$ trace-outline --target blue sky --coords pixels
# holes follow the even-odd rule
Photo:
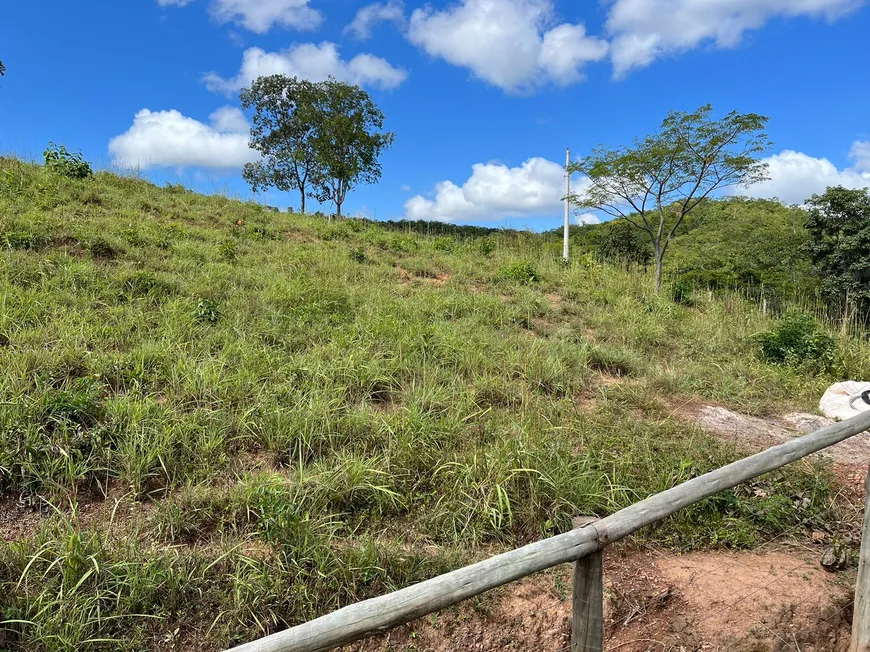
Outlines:
[[[7,3],[0,28],[0,58],[9,70],[0,83],[0,150],[38,158],[48,141],[64,143],[101,167],[137,167],[154,182],[176,181],[203,191],[249,196],[238,170],[250,156],[236,90],[257,74],[282,72],[320,80],[329,73],[367,88],[387,116],[387,127],[398,135],[394,147],[384,157],[381,183],[359,188],[348,197],[344,212],[386,219],[406,217],[541,229],[559,226],[565,146],[580,156],[599,143],[618,146],[654,129],[670,109],[690,110],[710,101],[719,114],[735,109],[769,115],[771,180],[748,192],[796,203],[828,185],[870,186],[870,38],[870,8],[866,0],[532,0],[385,0],[374,4],[344,0],[94,0],[88,2],[48,1]],[[270,192],[263,200],[277,206],[298,205],[297,195]]]

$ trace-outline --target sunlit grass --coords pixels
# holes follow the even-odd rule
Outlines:
[[[40,497],[61,506],[31,538],[0,546],[0,579],[5,595],[6,649],[17,650],[162,649],[190,634],[203,650],[246,640],[465,563],[484,550],[512,546],[567,530],[576,514],[604,515],[734,459],[741,453],[668,416],[665,399],[695,397],[754,413],[811,409],[831,376],[811,376],[761,362],[751,336],[772,322],[749,300],[696,293],[692,308],[653,294],[650,275],[580,258],[566,268],[559,260],[560,244],[539,235],[506,233],[463,239],[393,231],[357,220],[331,222],[103,173],[87,181],[71,182],[32,165],[6,159],[0,163],[0,477],[6,496]],[[826,517],[828,477],[822,469],[801,467],[764,479],[761,492],[739,489],[685,511],[638,538],[680,548],[711,546],[749,547],[769,536]],[[66,504],[100,504],[106,494],[122,496],[135,507],[115,528],[69,516]],[[842,339],[836,374],[863,378],[870,374],[870,347],[856,339]]]

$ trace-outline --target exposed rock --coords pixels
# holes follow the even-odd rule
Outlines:
[[[831,424],[830,420],[812,415],[797,413],[790,414],[776,420],[758,418],[737,413],[720,406],[702,405],[692,414],[681,414],[685,418],[692,419],[702,427],[718,437],[735,443],[761,449],[791,440],[806,433]],[[816,454],[830,458],[839,463],[846,464],[866,464],[870,456],[870,433],[862,433]]]
[[[805,433],[809,433],[834,424],[833,420],[823,416],[796,412],[783,415],[779,420],[785,427]]]

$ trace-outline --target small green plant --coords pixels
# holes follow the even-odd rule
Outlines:
[[[24,230],[10,230],[0,234],[0,246],[11,249],[38,250],[47,246],[50,242],[50,237],[47,235]]]
[[[167,192],[171,194],[183,194],[187,192],[187,190],[183,184],[177,183],[166,182],[164,187]]]
[[[755,336],[761,350],[762,357],[768,362],[796,367],[810,368],[819,371],[828,370],[834,361],[835,345],[833,337],[822,329],[812,317],[806,314],[793,312],[787,314],[769,331],[763,332]]]
[[[444,236],[434,238],[433,243],[433,248],[439,251],[448,252],[452,252],[455,246],[455,242],[452,238]]]
[[[358,247],[350,250],[350,257],[354,262],[361,263],[365,263],[367,260],[367,256],[364,247]]]
[[[492,240],[487,238],[483,238],[478,241],[477,246],[478,252],[485,257],[491,256],[495,248],[495,246]]]
[[[219,247],[220,254],[223,259],[228,262],[233,262],[237,260],[238,256],[238,250],[237,243],[232,240],[224,240]]]
[[[93,426],[102,418],[103,407],[100,395],[102,388],[99,382],[92,378],[79,378],[71,382],[63,389],[49,389],[45,394],[41,403],[41,413],[39,421],[46,424],[63,425],[71,424],[88,427]]]
[[[201,299],[197,304],[195,311],[194,318],[197,323],[204,324],[214,324],[218,322],[220,315],[218,303],[210,299]]]
[[[540,282],[540,277],[535,266],[530,261],[521,261],[512,264],[502,269],[501,273],[504,278],[524,284],[531,284]]]
[[[692,295],[693,293],[693,287],[690,281],[682,277],[677,277],[671,284],[671,297],[674,302],[680,305],[687,306],[693,306],[693,301]]]
[[[57,145],[51,141],[44,153],[45,166],[70,179],[85,179],[92,176],[93,172],[89,163],[85,161],[81,152],[71,152],[63,145]]]

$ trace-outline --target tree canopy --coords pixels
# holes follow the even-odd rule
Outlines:
[[[393,143],[394,134],[383,131],[384,115],[365,91],[358,87],[330,78],[323,82],[315,82],[282,75],[272,75],[259,78],[241,93],[242,107],[254,110],[250,146],[262,155],[261,160],[245,165],[243,176],[255,191],[269,187],[285,191],[296,190],[300,193],[301,211],[305,211],[305,197],[334,202],[339,217],[348,192],[360,183],[374,183],[381,175],[380,154]]]
[[[832,305],[841,308],[844,320],[856,313],[862,320],[870,317],[870,217],[870,191],[863,189],[847,189],[841,186],[827,188],[826,193],[814,195],[807,201],[809,216],[805,225],[811,237],[807,249],[819,274],[822,291]]]
[[[260,161],[246,164],[242,175],[255,191],[271,187],[284,191],[297,190],[300,194],[300,209],[304,214],[306,198],[319,181],[313,144],[320,123],[319,108],[322,103],[323,90],[321,86],[307,80],[281,75],[271,75],[257,78],[249,88],[243,89],[240,96],[242,108],[254,110],[249,146],[263,155]]]
[[[656,268],[656,290],[661,288],[663,263],[669,244],[688,214],[715,191],[732,186],[745,186],[766,179],[767,166],[756,158],[771,146],[764,131],[768,118],[757,114],[732,112],[717,120],[712,117],[712,106],[708,104],[693,112],[670,112],[656,132],[636,141],[633,146],[614,149],[598,147],[589,156],[568,166],[568,172],[583,174],[591,183],[582,195],[571,195],[572,203],[583,209],[597,209],[621,219],[647,234],[651,244]]]
[[[359,87],[330,78],[321,85],[323,92],[322,98],[323,104],[320,111],[321,122],[314,138],[314,152],[320,175],[320,192],[318,198],[322,201],[331,201],[335,204],[337,216],[341,218],[341,209],[349,190],[361,183],[374,183],[380,178],[382,169],[379,159],[382,152],[391,146],[395,136],[390,132],[382,132],[384,115],[367,93]]]

